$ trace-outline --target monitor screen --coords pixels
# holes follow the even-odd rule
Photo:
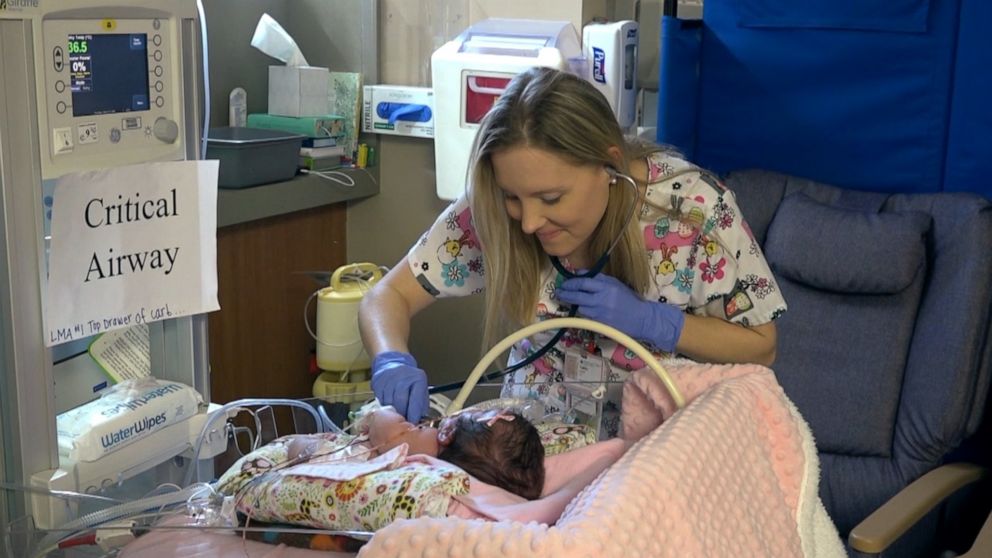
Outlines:
[[[74,117],[125,112],[144,111],[149,109],[149,90],[147,44],[147,34],[75,34],[68,36],[68,57],[71,79],[72,112]]]

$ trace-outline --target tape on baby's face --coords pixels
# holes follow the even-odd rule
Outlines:
[[[498,420],[504,420],[508,422],[513,421],[516,417],[507,409],[501,409],[499,410],[487,412],[476,418],[477,422],[485,422],[487,427],[492,427]],[[493,413],[491,416],[487,416],[491,413]]]

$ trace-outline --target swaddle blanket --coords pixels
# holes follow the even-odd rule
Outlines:
[[[555,526],[511,521],[491,522],[451,518],[400,520],[380,530],[359,553],[360,558],[432,556],[553,557],[775,556],[846,557],[838,534],[818,497],[818,460],[809,428],[779,386],[771,370],[753,365],[705,365],[681,363],[668,367],[688,403],[679,413],[658,378],[651,371],[638,371],[624,387],[623,437],[636,442],[623,457],[573,499]]]

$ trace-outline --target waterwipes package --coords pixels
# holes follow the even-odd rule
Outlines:
[[[57,426],[59,453],[75,461],[94,461],[150,434],[195,415],[203,398],[191,387],[178,382],[157,380],[152,377],[123,381],[110,388],[101,398],[57,416]]]

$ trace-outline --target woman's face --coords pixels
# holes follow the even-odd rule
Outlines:
[[[409,445],[409,454],[424,454],[437,457],[439,451],[438,438],[438,430],[425,425],[419,426],[407,422],[404,417],[390,407],[384,407],[373,412],[369,424],[369,442],[381,453],[388,451],[405,442]]]
[[[529,147],[511,147],[493,153],[491,158],[497,186],[503,191],[508,215],[519,222],[524,233],[535,235],[547,254],[568,259],[575,268],[592,266],[588,252],[589,240],[605,212],[608,202],[610,176],[601,165],[579,165],[569,162],[546,150]]]

